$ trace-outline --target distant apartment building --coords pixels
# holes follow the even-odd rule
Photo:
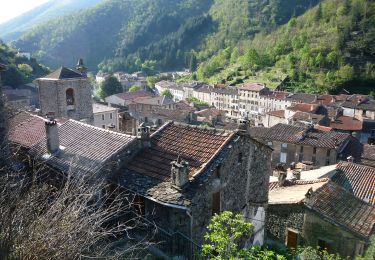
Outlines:
[[[265,106],[260,105],[260,98],[262,94],[268,94],[269,90],[266,86],[256,83],[248,83],[243,85],[238,88],[239,102],[239,112],[242,117],[259,117],[259,115],[265,113]]]
[[[112,106],[107,106],[102,104],[94,103],[93,106],[94,122],[94,126],[105,129],[118,131],[119,129],[119,121],[118,108],[110,107]]]
[[[229,118],[234,118],[232,119],[238,118],[239,114],[239,109],[238,102],[239,104],[238,95],[238,90],[236,87],[216,88],[213,88],[211,95],[212,95],[212,102],[214,106],[218,109],[227,111],[227,115],[225,115]]]

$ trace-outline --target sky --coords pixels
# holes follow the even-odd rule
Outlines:
[[[49,1],[50,0],[0,0],[0,24],[5,22],[28,11],[32,9],[37,6]]]

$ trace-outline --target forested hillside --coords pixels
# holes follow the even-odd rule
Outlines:
[[[197,72],[193,77],[211,83],[223,83],[236,84],[246,81],[262,81],[271,86],[284,85],[287,89],[314,92],[332,92],[355,85],[358,89],[352,90],[366,92],[371,88],[374,81],[375,3],[369,0],[248,0],[241,1],[218,0],[108,0],[90,9],[46,23],[27,32],[14,44],[19,48],[30,51],[44,63],[53,67],[64,65],[71,66],[78,57],[83,57],[91,70],[99,70],[112,72],[120,70],[131,72],[142,69],[147,72],[184,69],[188,68]]]
[[[228,82],[234,84],[247,80],[267,82],[270,86],[278,86],[282,81],[287,89],[297,91],[320,92],[336,92],[344,88],[355,93],[367,93],[375,88],[375,2],[368,0],[325,0],[301,16],[290,19],[288,23],[273,31],[260,33],[245,45],[233,45],[234,47],[222,50],[216,55],[201,64],[198,70],[198,78],[212,83],[221,82]]]
[[[49,69],[41,65],[33,58],[29,60],[27,58],[23,57],[17,55],[17,52],[0,41],[0,63],[7,65],[8,69],[3,74],[2,81],[4,85],[8,85],[16,88],[19,84],[30,83],[34,79],[41,76],[46,75],[49,71]]]
[[[19,48],[31,51],[46,64],[53,66],[72,64],[78,56],[82,56],[93,71],[100,62],[100,69],[106,71],[124,70],[131,72],[142,68],[164,70],[187,68],[195,69],[198,61],[202,61],[210,57],[224,47],[236,45],[240,42],[244,44],[256,33],[270,31],[285,23],[294,15],[299,15],[316,4],[318,0],[253,0],[240,1],[219,0],[108,0],[87,10],[46,23],[29,31],[18,40],[15,45]]]
[[[51,0],[17,17],[7,22],[0,24],[0,37],[5,41],[9,41],[17,39],[21,34],[35,25],[49,20],[59,16],[64,15],[87,8],[94,5],[103,0]]]

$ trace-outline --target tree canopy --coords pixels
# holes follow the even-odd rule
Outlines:
[[[122,85],[121,84],[116,77],[112,76],[110,76],[104,80],[100,86],[99,95],[103,99],[107,97],[115,94],[120,93],[123,91]]]

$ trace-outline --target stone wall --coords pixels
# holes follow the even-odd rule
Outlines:
[[[218,167],[218,175],[212,174],[205,184],[196,195],[193,200],[191,212],[193,216],[193,239],[199,243],[203,241],[203,236],[207,230],[206,229],[212,216],[213,193],[220,191],[220,211],[231,211],[237,213],[251,212],[248,217],[254,214],[257,215],[257,209],[264,210],[266,207],[268,199],[268,189],[269,177],[271,173],[270,157],[271,149],[261,144],[247,136],[240,136],[237,141],[230,146],[228,153]],[[264,224],[264,220],[258,222]],[[249,217],[248,221],[253,221]]]
[[[77,120],[87,119],[89,123],[93,122],[92,98],[91,95],[92,89],[88,78],[79,78],[77,79],[66,79],[60,80],[42,79],[38,79],[37,82],[39,86],[39,93],[41,113],[42,116],[50,112],[54,112],[56,117],[60,117],[71,118]],[[74,106],[68,106],[66,99],[66,91],[71,88],[74,92]]]
[[[365,245],[364,241],[354,236],[350,233],[345,231],[343,228],[325,221],[323,217],[316,215],[316,213],[308,210],[306,212],[303,230],[303,236],[305,240],[305,244],[315,247],[318,246],[318,239],[326,241],[329,243],[328,251],[334,253],[339,253],[341,256],[346,257],[353,259],[356,254],[363,254],[364,249]]]
[[[274,239],[283,244],[285,244],[287,232],[288,228],[298,231],[302,235],[305,209],[304,205],[292,204],[279,204],[277,205],[269,205],[268,207],[266,223],[266,232],[269,239]],[[300,237],[299,242],[302,243],[303,241],[303,237]]]

